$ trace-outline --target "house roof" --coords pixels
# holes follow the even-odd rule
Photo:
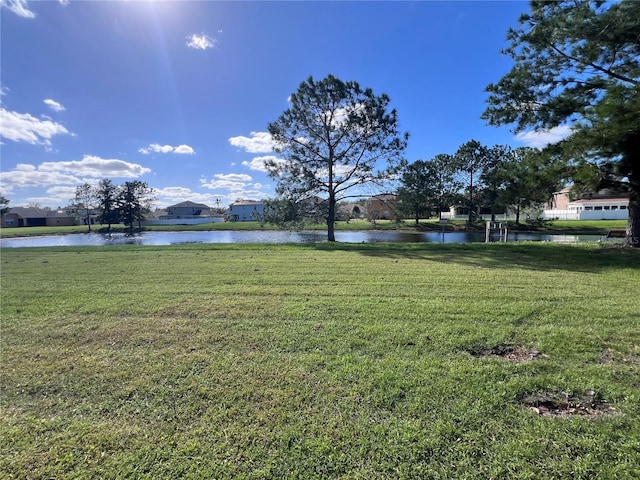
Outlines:
[[[569,202],[571,204],[582,204],[605,203],[622,203],[629,202],[629,197],[610,197],[608,198],[601,198],[583,199],[579,199]]]
[[[230,205],[234,206],[251,205],[257,205],[265,203],[263,201],[249,200],[237,200]]]
[[[385,201],[394,200],[398,197],[394,194],[381,194],[377,195],[371,196],[369,200],[376,200]]]
[[[607,189],[600,189],[602,190],[595,191],[585,192],[581,194],[576,194],[581,198],[576,198],[576,202],[578,200],[586,199],[588,200],[595,199],[627,199],[628,195],[623,192]],[[564,188],[558,192],[554,192],[555,195],[562,194],[569,195],[573,187],[569,186]]]
[[[181,208],[188,207],[205,209],[209,209],[212,208],[207,205],[201,203],[197,203],[189,201],[184,201],[177,204],[170,206],[166,208]]]
[[[73,216],[61,210],[46,210],[41,208],[33,207],[11,207],[7,213],[8,214],[13,214],[23,218],[27,218],[66,217],[73,217]]]

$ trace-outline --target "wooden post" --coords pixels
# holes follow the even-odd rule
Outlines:
[[[448,223],[448,219],[441,219],[440,218],[439,223],[442,229],[442,242],[440,243],[444,243],[445,233],[445,228]]]

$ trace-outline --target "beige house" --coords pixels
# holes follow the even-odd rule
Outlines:
[[[369,198],[367,201],[367,216],[369,220],[377,220],[381,219],[390,220],[394,220],[399,217],[395,209],[395,205],[397,197],[393,194],[380,194]]]
[[[33,207],[11,207],[8,212],[3,215],[1,224],[2,228],[30,227],[35,226],[69,226],[76,225],[76,218],[62,210],[52,210]]]
[[[339,204],[339,210],[341,217],[349,219],[360,219],[366,217],[367,209],[364,204],[354,203],[347,204]]]

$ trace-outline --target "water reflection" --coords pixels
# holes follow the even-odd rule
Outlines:
[[[97,246],[131,244],[140,245],[172,245],[194,243],[313,243],[326,241],[326,232],[318,231],[289,232],[283,231],[200,231],[198,232],[145,232],[133,235],[121,234],[107,234],[93,233],[0,239],[0,248],[35,247],[66,246]],[[335,232],[337,242],[354,243],[397,242],[402,243],[467,243],[484,241],[484,233],[454,232],[442,232],[413,233],[389,231],[363,231],[359,232]],[[600,239],[600,235],[554,235],[514,232],[509,234],[509,241],[535,241],[568,242],[596,241]]]

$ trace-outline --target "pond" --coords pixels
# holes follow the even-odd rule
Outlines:
[[[98,246],[128,244],[145,245],[172,245],[194,243],[313,243],[326,241],[326,231],[303,231],[299,232],[279,231],[187,231],[185,232],[145,232],[133,235],[93,233],[9,238],[0,240],[0,248],[70,246]],[[422,243],[459,243],[484,242],[484,232],[444,232],[412,233],[389,231],[369,231],[351,232],[339,231],[335,233],[336,241],[350,243],[401,242]],[[514,232],[509,234],[509,241],[532,241],[573,242],[600,241],[601,235],[558,235]]]

